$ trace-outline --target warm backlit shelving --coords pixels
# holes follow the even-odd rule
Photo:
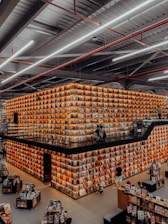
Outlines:
[[[78,142],[91,140],[97,125],[98,124],[102,124],[108,136],[113,136],[115,137],[128,135],[132,127],[135,120],[141,120],[145,118],[150,118],[154,119],[158,118],[157,111],[157,105],[160,104],[163,111],[163,118],[166,118],[166,97],[152,94],[108,88],[73,83],[31,94],[10,100],[7,101],[6,112],[7,116],[12,122],[15,112],[18,116],[18,124],[14,125],[11,124],[9,134],[25,138],[29,137],[38,139],[40,141],[44,141],[51,144],[64,143],[68,144],[72,142]]]
[[[44,180],[43,152],[51,154],[51,180],[52,186],[75,199],[96,191],[97,184],[101,182],[106,186],[110,185],[114,182],[116,165],[120,161],[123,168],[123,174],[125,178],[148,169],[155,160],[162,163],[168,158],[168,126],[164,125],[162,126],[156,126],[151,133],[147,140],[120,145],[82,153],[69,155],[33,146],[28,146],[24,144],[9,140],[7,142],[7,161],[12,164],[38,178],[39,179]]]
[[[17,124],[11,123],[9,133],[10,136],[25,138],[29,138],[38,141],[43,141],[49,144],[55,145],[59,143],[71,143],[91,140],[94,134],[97,124],[102,124],[106,132],[108,137],[116,137],[128,135],[133,127],[133,122],[137,120],[141,120],[145,118],[158,119],[157,108],[158,104],[162,106],[163,113],[162,117],[166,119],[166,97],[157,95],[123,90],[72,83],[66,85],[60,86],[24,96],[7,101],[6,112],[7,118],[13,121],[14,117],[14,113],[17,113]],[[52,186],[73,198],[78,198],[93,192],[97,189],[97,184],[100,182],[107,186],[114,183],[115,171],[118,161],[122,162],[124,177],[128,177],[149,168],[154,159],[159,162],[163,162],[167,159],[168,153],[168,126],[155,126],[147,140],[105,148],[87,152],[69,155],[38,147],[29,145],[7,139],[7,161],[41,180],[44,180],[44,154],[51,154],[51,180]]]
[[[38,141],[45,141],[46,143],[55,145],[59,143],[71,143],[91,140],[94,134],[97,124],[102,124],[108,136],[115,137],[124,136],[128,135],[133,127],[133,122],[147,118],[157,119],[157,105],[161,105],[163,112],[163,118],[166,118],[166,97],[157,95],[123,90],[72,83],[66,85],[60,86],[24,96],[7,101],[6,111],[8,119],[14,120],[14,113],[17,113],[17,124],[11,123],[9,133],[10,136],[25,138],[29,138]],[[167,159],[168,153],[168,125],[155,126],[147,140],[136,142],[80,153],[68,155],[39,147],[29,145],[7,139],[7,161],[43,181],[44,179],[44,154],[51,154],[51,180],[52,186],[75,199],[87,194],[94,192],[97,188],[97,184],[100,182],[107,186],[114,183],[115,171],[118,161],[122,163],[124,177],[128,177],[149,168],[153,160],[163,162]]]

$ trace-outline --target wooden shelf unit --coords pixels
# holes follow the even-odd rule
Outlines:
[[[104,184],[104,186],[108,186],[114,183],[116,165],[120,161],[122,165],[124,178],[126,178],[150,168],[151,164],[155,160],[162,163],[166,161],[168,156],[168,126],[164,125],[162,126],[156,126],[151,133],[147,140],[100,149],[77,154],[67,155],[62,153],[49,150],[16,142],[16,141],[7,140],[7,161],[12,164],[36,177],[41,180],[44,180],[43,153],[47,153],[51,154],[51,180],[52,186],[75,199],[96,191],[97,183],[100,182]]]
[[[87,85],[83,84],[72,83],[66,85],[60,86],[40,92],[34,93],[13,99],[7,101],[6,110],[7,118],[13,120],[14,113],[18,113],[17,135],[21,137],[31,137],[51,143],[51,144],[64,143],[68,144],[72,142],[79,142],[91,140],[96,128],[97,124],[102,124],[108,136],[124,136],[129,134],[135,120],[142,120],[147,117],[154,119],[158,119],[157,110],[157,105],[160,104],[163,112],[162,118],[166,118],[166,97],[157,95],[138,92]],[[16,135],[16,125],[10,125],[10,136]]]
[[[130,191],[125,193],[127,196],[127,201],[128,205],[127,209],[126,222],[128,224],[133,222],[134,223],[146,223],[147,221],[150,223],[157,223],[155,224],[167,223],[168,221],[168,199],[162,199],[158,196],[153,196],[152,194],[148,193],[145,195],[143,195],[143,191],[143,189],[141,189],[142,192],[138,193],[137,194],[136,189],[133,193],[130,189]],[[144,219],[141,220],[141,222],[138,218],[138,210],[145,214],[144,215]],[[123,190],[124,192],[124,187]],[[121,197],[120,200],[122,199]],[[146,219],[145,218],[146,215]]]

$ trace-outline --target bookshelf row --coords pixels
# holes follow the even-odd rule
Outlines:
[[[52,186],[70,196],[73,198],[78,198],[90,193],[95,192],[98,183],[102,183],[104,186],[108,186],[114,183],[115,176],[115,172],[118,162],[121,162],[123,170],[123,177],[125,178],[148,169],[150,167],[154,160],[161,162],[161,163],[167,160],[168,154],[168,126],[165,125],[161,126],[156,126],[151,133],[147,140],[120,145],[82,153],[68,155],[58,152],[52,151],[34,146],[30,146],[15,141],[7,140],[7,161],[12,164],[36,177],[41,180],[44,180],[44,166],[43,159],[44,153],[51,154],[51,180]]]
[[[159,224],[168,222],[168,199],[166,198],[161,198],[160,196],[156,196],[152,194],[145,189],[143,187],[143,189],[133,186],[129,186],[127,183],[125,186],[125,194],[127,194],[128,198],[128,202],[126,219],[126,223],[155,223]]]
[[[97,87],[88,85],[72,83],[67,85],[59,86],[54,88],[20,97],[13,99],[7,101],[6,112],[7,119],[14,120],[14,113],[17,114],[18,120],[17,125],[19,137],[24,137],[23,134],[26,126],[27,132],[31,137],[38,137],[50,139],[56,139],[59,134],[61,141],[66,143],[87,141],[91,139],[94,134],[97,124],[103,125],[106,132],[107,136],[112,137],[125,136],[129,134],[135,120],[140,119],[142,120],[147,117],[154,119],[158,119],[157,111],[158,103],[161,107],[163,112],[161,117],[166,118],[166,97],[162,96],[144,93],[101,87]],[[16,126],[10,124],[10,135],[15,134]]]

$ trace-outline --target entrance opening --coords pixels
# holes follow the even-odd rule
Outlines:
[[[51,155],[47,153],[44,153],[43,156],[44,171],[44,182],[52,181],[51,180]]]

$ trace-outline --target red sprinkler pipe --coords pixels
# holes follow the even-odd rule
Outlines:
[[[153,69],[155,70],[146,71],[141,73],[135,74],[131,76],[118,78],[110,81],[105,82],[105,83],[112,82],[117,82],[123,80],[133,79],[134,78],[143,76],[159,72],[162,72],[168,70],[168,67],[163,67],[165,68]]]
[[[12,60],[11,61],[11,62],[23,64],[27,65],[31,65],[34,63],[29,61],[19,60],[14,59]],[[54,68],[55,67],[47,64],[40,64],[37,66],[42,67]],[[4,61],[5,59],[4,58],[0,58],[0,61]]]
[[[73,15],[77,16],[82,19],[87,21],[98,26],[102,26],[100,25],[102,24],[94,20],[89,18],[89,17],[84,16],[76,12],[75,7],[76,7],[76,3],[75,0],[74,1],[74,11],[67,9],[57,4],[53,3],[48,0],[40,0],[42,1],[49,4],[61,9]],[[142,42],[142,41],[142,37],[141,39],[141,40],[138,40],[134,38],[132,38],[133,41],[147,47],[151,46],[149,45],[144,42]],[[126,35],[112,28],[108,27],[105,28],[116,33],[122,36],[126,36]],[[167,56],[168,56],[168,54],[165,52],[161,50],[155,49],[154,50]],[[142,36],[142,32],[141,34],[141,38]]]

